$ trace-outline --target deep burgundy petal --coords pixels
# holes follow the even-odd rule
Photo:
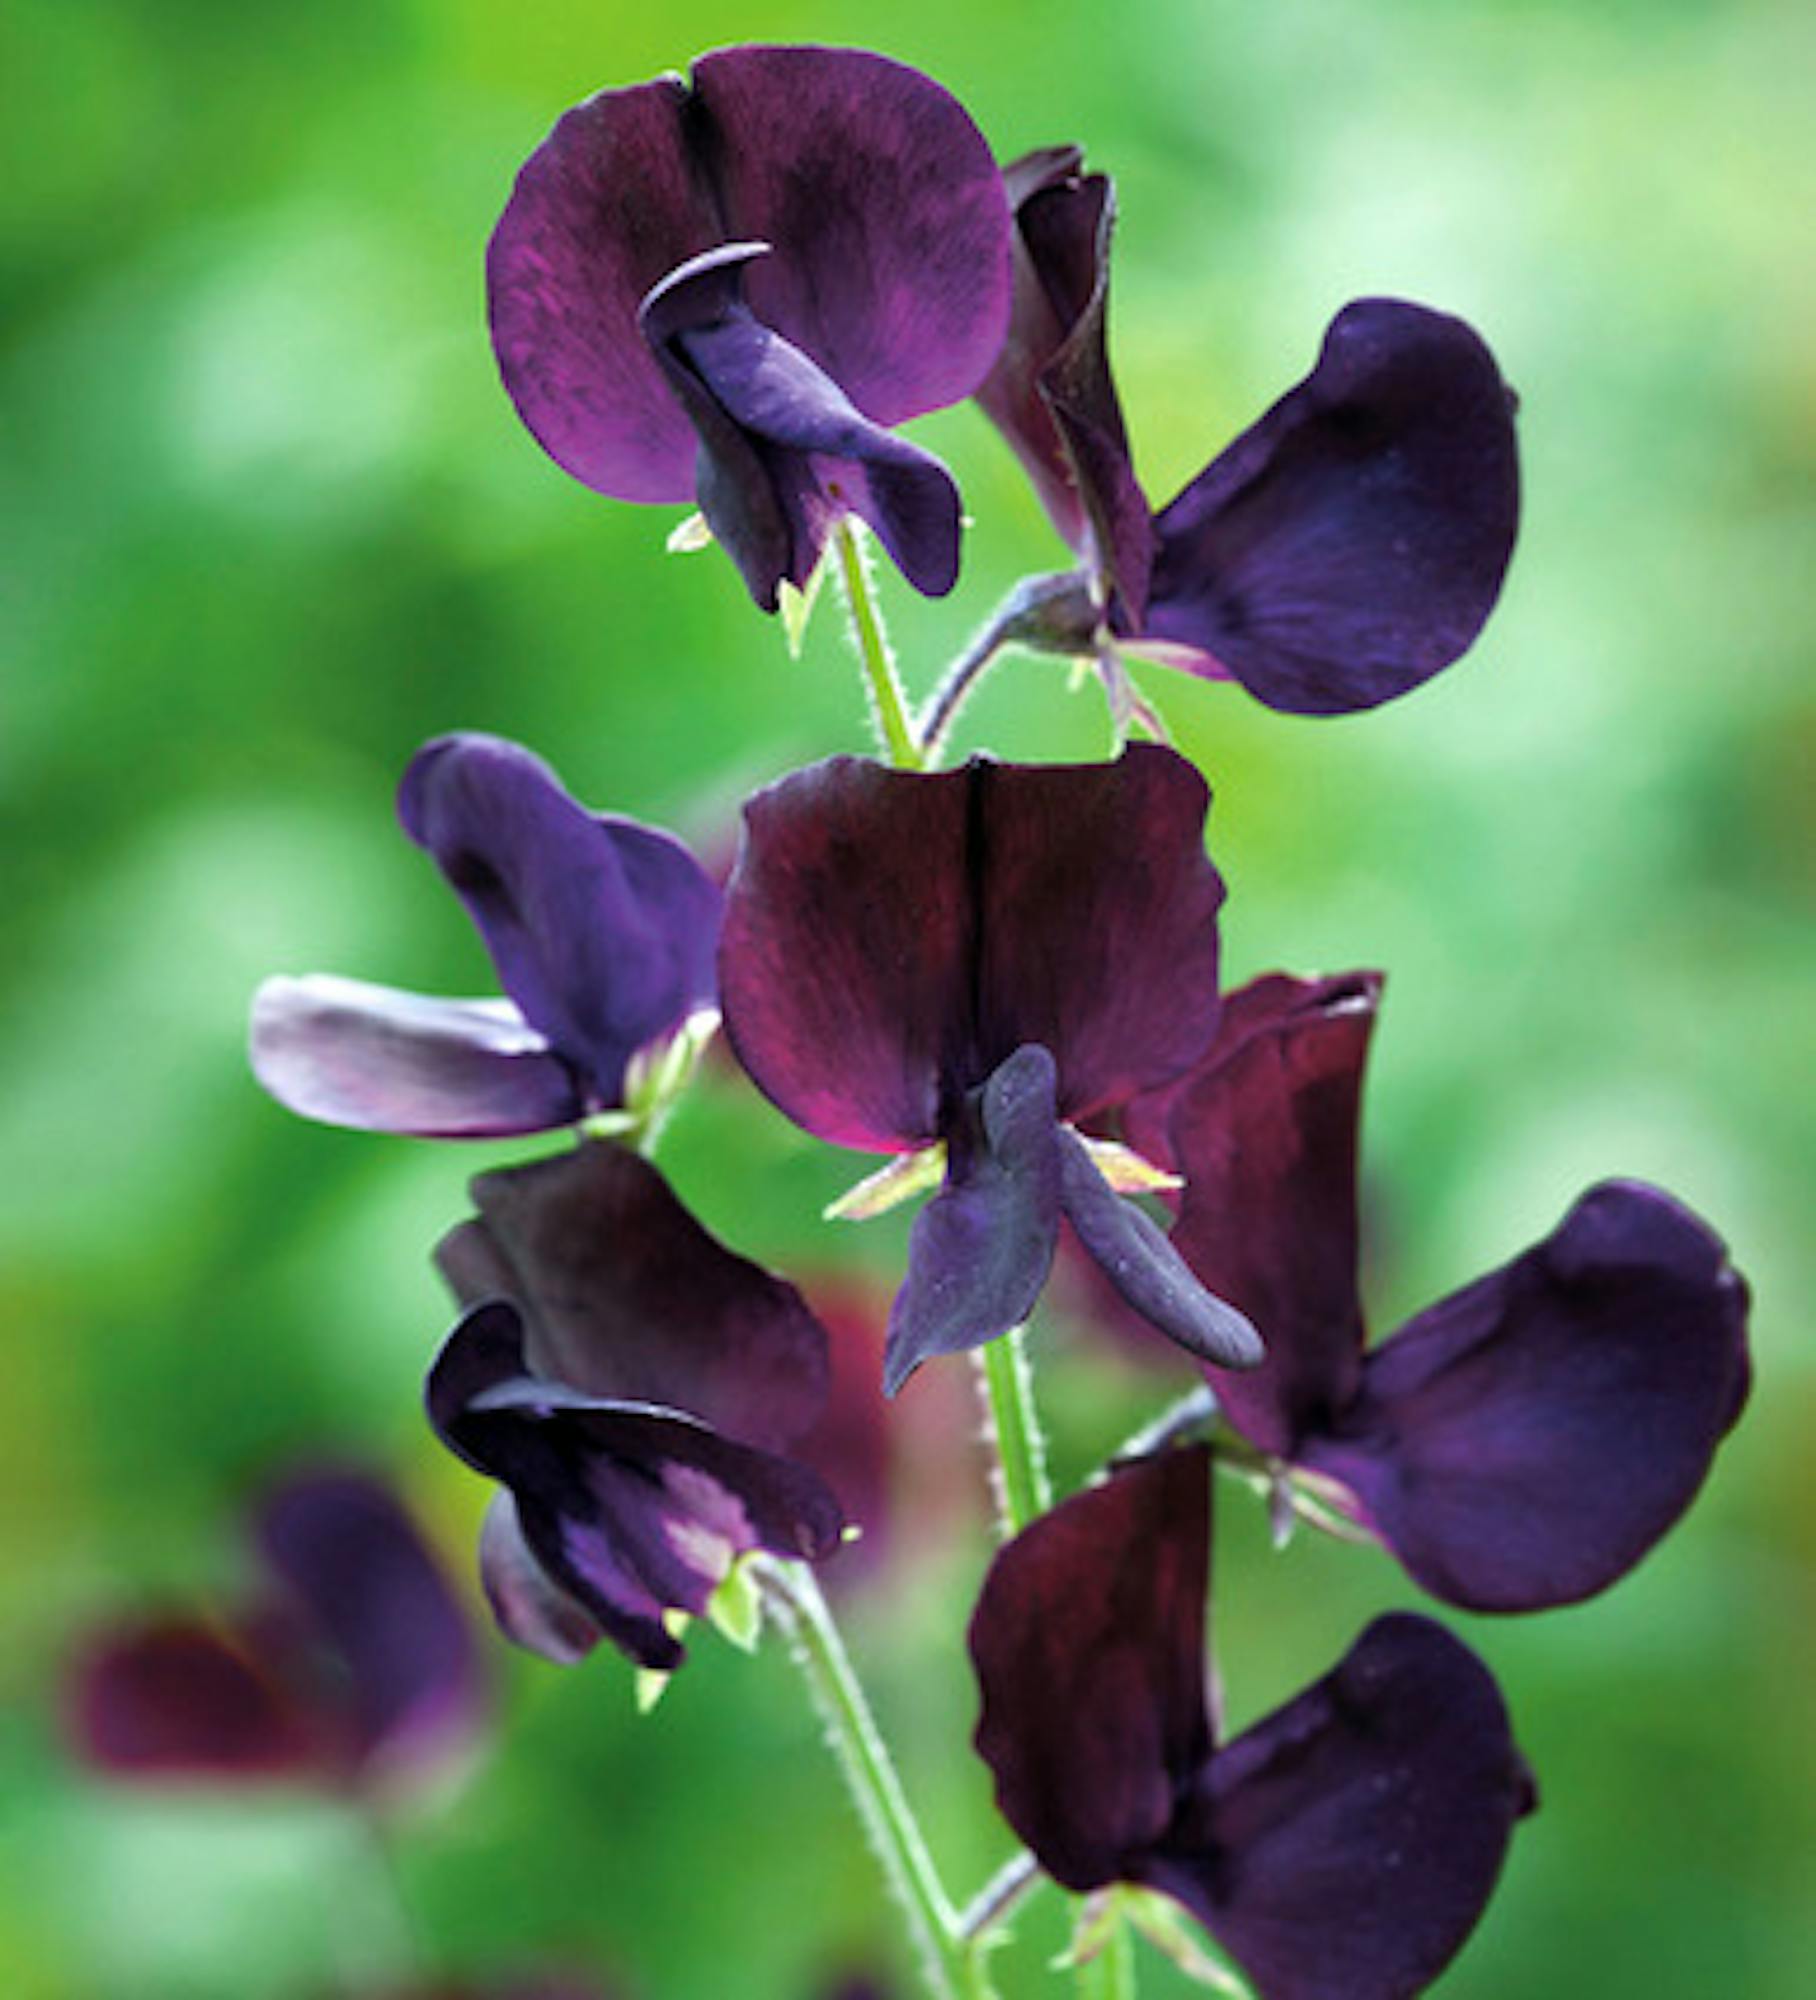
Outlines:
[[[1202,472],[1157,518],[1159,548],[1142,635],[1199,651],[1274,709],[1319,715],[1365,709],[1409,691],[1457,658],[1473,641],[1495,603],[1512,550],[1518,519],[1518,472],[1511,397],[1486,346],[1464,322],[1400,301],[1374,299],[1351,303],[1332,321],[1315,370]]]
[[[576,1603],[607,1637],[644,1666],[666,1671],[680,1663],[684,1650],[664,1626],[665,1611],[701,1612],[736,1556],[759,1547],[787,1557],[822,1559],[837,1549],[844,1521],[839,1505],[814,1472],[789,1460],[733,1443],[684,1412],[595,1397],[522,1370],[522,1328],[513,1306],[494,1300],[475,1309],[456,1327],[431,1371],[425,1399],[437,1431],[466,1461],[509,1487],[523,1544],[557,1594]],[[507,1634],[517,1635],[519,1601],[506,1595]],[[532,1644],[544,1637],[539,1620],[532,1620]]]
[[[364,1475],[348,1472],[314,1472],[293,1477],[267,1496],[257,1513],[256,1537],[266,1561],[289,1590],[309,1630],[331,1654],[336,1671],[332,1699],[347,1714],[354,1759],[364,1774],[389,1778],[421,1766],[467,1741],[479,1726],[486,1697],[474,1635],[445,1577],[412,1523],[386,1488]]]
[[[643,308],[643,330],[701,438],[697,488],[706,519],[737,564],[757,604],[773,611],[781,581],[807,586],[834,525],[848,512],[867,520],[910,583],[928,595],[944,595],[956,580],[961,536],[958,489],[939,460],[868,421],[813,360],[754,318],[741,297],[745,267],[768,253],[763,244],[723,246],[682,266],[653,291]]]
[[[279,1102],[302,1116],[345,1127],[427,1137],[501,1137],[573,1124],[584,1108],[571,1072],[513,1006],[503,1001],[439,999],[330,975],[266,979],[253,999],[250,1060],[258,1081]]]
[[[73,1668],[67,1703],[70,1738],[79,1757],[112,1777],[155,1780],[243,1781],[311,1777],[332,1762],[337,1748],[246,1643],[208,1624],[181,1619],[158,1619],[112,1628],[90,1643]]]
[[[1081,1244],[1123,1301],[1149,1324],[1201,1360],[1234,1369],[1253,1369],[1261,1363],[1264,1349],[1255,1329],[1241,1313],[1205,1289],[1182,1259],[1171,1241],[1139,1207],[1113,1193],[1075,1133],[1060,1131],[1062,1207]]]
[[[965,1002],[974,920],[967,860],[968,771],[921,778],[890,771],[868,759],[837,757],[804,769],[754,795],[745,806],[746,836],[727,897],[719,972],[727,1038],[759,1087],[797,1124],[834,1143],[876,1151],[907,1151],[939,1137],[943,1073],[969,1058]],[[982,1084],[982,1068],[963,1087]]]
[[[1530,1777],[1512,1739],[1505,1707],[1489,1671],[1473,1653],[1431,1621],[1400,1613],[1373,1623],[1333,1672],[1214,1755],[1174,1829],[1144,1863],[1139,1877],[1182,1901],[1232,1954],[1270,2000],[1409,2000],[1437,1977],[1477,1923],[1499,1873],[1513,1825],[1534,1803]]]
[[[1179,1796],[1192,1784],[1211,1749],[1205,1690],[1204,1632],[1209,1541],[1209,1454],[1195,1447],[1137,1464],[1070,1498],[1032,1524],[995,1556],[971,1621],[968,1640],[983,1699],[975,1746],[994,1775],[999,1809],[1049,1874],[1069,1889],[1086,1891],[1130,1876],[1132,1864],[1166,1834]]]
[[[1231,1421],[1262,1449],[1290,1456],[1302,1435],[1329,1424],[1359,1386],[1364,1328],[1358,1291],[1357,1132],[1362,1077],[1381,989],[1380,975],[1359,972],[1320,980],[1268,975],[1229,997],[1217,1041],[1189,1085],[1172,1102],[1165,1153],[1187,1181],[1172,1242],[1200,1281],[1251,1318],[1268,1351],[1264,1364],[1249,1376],[1213,1380]]]
[[[1525,1610],[1573,1602],[1603,1589],[1636,1563],[1680,1516],[1701,1486],[1718,1442],[1738,1416],[1748,1386],[1747,1287],[1726,1261],[1725,1245],[1702,1221],[1662,1192],[1638,1183],[1606,1182],[1584,1194],[1552,1235],[1509,1264],[1422,1313],[1367,1358],[1362,1395],[1331,1437],[1310,1440],[1300,1455],[1308,1466],[1342,1480],[1357,1494],[1365,1516],[1427,1590],[1475,1610]]]
[[[1216,1029],[1220,878],[1203,851],[1206,786],[1185,760],[1155,745],[1133,745],[1112,765],[1020,767],[975,760],[960,770],[932,776],[891,771],[858,759],[833,759],[767,789],[746,806],[747,840],[728,898],[720,974],[728,1036],[759,1087],[806,1129],[838,1143],[903,1151],[940,1136],[953,1107],[1022,1045],[1039,1044],[1055,1057],[1061,1117],[1075,1119],[1176,1077],[1204,1053]]]
[[[399,813],[406,833],[432,854],[480,928],[503,985],[525,1017],[586,1080],[588,1097],[600,1107],[621,1101],[625,1066],[633,1052],[714,999],[713,964],[720,910],[720,892],[679,840],[627,819],[590,813],[572,801],[548,766],[518,745],[468,733],[436,739],[417,752],[399,787]]]
[[[993,156],[958,101],[921,73],[877,55],[842,48],[741,46],[714,51],[695,64],[690,119],[696,153],[711,175],[725,226],[721,238],[766,241],[776,253],[750,274],[749,302],[758,319],[812,359],[874,424],[889,425],[967,397],[984,377],[1004,336],[1009,310],[1009,213]]]
[[[824,1404],[828,1374],[827,1336],[794,1287],[725,1247],[691,1216],[653,1165],[621,1146],[587,1141],[561,1155],[477,1176],[469,1189],[479,1216],[445,1238],[436,1259],[463,1305],[503,1295],[523,1314],[531,1368],[593,1396],[663,1405],[689,1412],[741,1442],[769,1447],[784,1445],[816,1420]]]
[[[1019,1050],[997,1068],[982,1091],[976,1116],[954,1131],[946,1186],[917,1216],[910,1241],[907,1275],[890,1314],[884,1373],[885,1394],[893,1396],[916,1368],[933,1356],[976,1348],[1023,1322],[1031,1312],[1051,1267],[1059,1229],[1061,1165],[1055,1112],[1055,1070],[1047,1050],[1031,1046]]]
[[[680,77],[666,76],[645,84],[601,93],[565,113],[524,167],[490,243],[486,265],[492,337],[504,384],[527,427],[555,460],[588,486],[619,499],[650,502],[687,500],[694,493],[694,434],[637,331],[638,303],[668,270],[721,239],[724,232],[683,130],[689,92]]]
[[[1114,189],[1103,175],[1082,175],[1080,149],[1063,146],[1024,156],[1003,171],[1016,219],[1013,305],[1009,336],[977,399],[1017,452],[1062,538],[1106,573],[1130,621],[1138,625],[1145,607],[1155,533],[1147,500],[1133,474],[1127,437],[1108,362],[1106,336],[1110,239],[1114,222]]]

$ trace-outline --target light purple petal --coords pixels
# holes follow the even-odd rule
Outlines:
[[[1518,526],[1519,486],[1512,399],[1487,348],[1465,322],[1397,300],[1353,302],[1331,323],[1315,370],[1228,448],[1158,516],[1159,550],[1141,636],[1196,650],[1274,709],[1317,715],[1361,710],[1405,693],[1457,659],[1474,640],[1497,599]]]
[[[1200,1446],[1138,1463],[1062,1502],[1001,1549],[991,1566],[969,1626],[969,1643],[983,1701],[975,1746],[995,1778],[997,1806],[1048,1874],[1070,1890],[1086,1891],[1129,1877],[1138,1859],[1161,1840],[1212,1748],[1206,1701],[1204,1640],[1210,1513],[1209,1454]]]
[[[1700,1489],[1719,1441],[1738,1417],[1748,1388],[1747,1291],[1714,1231],[1666,1194],[1637,1182],[1607,1182],[1585,1193],[1553,1234],[1512,1262],[1424,1312],[1367,1357],[1361,1396],[1328,1436],[1308,1440],[1302,1461],[1351,1487],[1371,1523],[1424,1588],[1478,1611],[1532,1610],[1576,1601],[1600,1591],[1632,1567],[1677,1520]]]
[[[253,998],[250,1063],[259,1082],[283,1106],[305,1117],[340,1126],[426,1137],[498,1137],[551,1129],[573,1123],[584,1109],[572,1073],[508,1001],[440,999],[331,975],[267,979]]]
[[[558,1665],[574,1665],[587,1656],[604,1636],[595,1620],[548,1576],[525,1541],[512,1494],[502,1490],[495,1495],[482,1524],[479,1555],[481,1576],[488,1603],[501,1632],[517,1645]]]
[[[884,1392],[892,1397],[917,1367],[934,1356],[973,1349],[1009,1331],[1029,1317],[1051,1267],[1058,1237],[1061,1168],[1054,1106],[1055,1071],[1047,1051],[1033,1046],[1020,1049],[995,1071],[981,1092],[978,1110],[952,1138],[947,1183],[916,1219],[910,1241],[907,1276],[891,1310],[885,1359]]]
[[[1402,1613],[1375,1621],[1333,1672],[1214,1754],[1171,1831],[1140,1867],[1138,1878],[1176,1897],[1201,1920],[1271,2000],[1404,2000],[1425,1990],[1466,1941],[1495,1886],[1514,1824],[1534,1803],[1530,1776],[1513,1742],[1504,1703],[1488,1670],[1474,1654],[1431,1621]]]
[[[589,813],[571,799],[547,765],[521,747],[490,736],[463,734],[435,739],[417,753],[400,784],[399,813],[407,835],[431,853],[479,927],[506,991],[528,1020],[584,1079],[591,1109],[620,1103],[626,1064],[633,1053],[714,1000],[713,963],[720,911],[720,892],[678,839],[627,819]]]

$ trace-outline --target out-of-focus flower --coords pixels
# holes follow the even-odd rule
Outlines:
[[[406,834],[433,856],[483,935],[508,1000],[439,999],[327,975],[267,980],[253,1000],[251,1058],[259,1082],[281,1103],[306,1117],[360,1129],[434,1137],[492,1137],[557,1128],[622,1104],[631,1060],[712,1005],[721,894],[684,846],[668,833],[578,806],[543,761],[515,744],[479,734],[437,738],[417,753],[400,784],[399,811]]]
[[[1060,1504],[996,1555],[969,1629],[983,1703],[976,1746],[995,1776],[998,1806],[1050,1876],[1076,1892],[1127,1882],[1158,1890],[1185,1906],[1249,1974],[1266,2000],[1406,2000],[1434,1980],[1472,1931],[1496,1883],[1513,1825],[1535,1801],[1498,1689],[1482,1661],[1433,1622],[1403,1613],[1375,1621],[1330,1674],[1226,1744],[1206,1703],[1205,1629],[1210,1505],[1208,1453],[1200,1446],[1142,1462]]]
[[[72,1739],[83,1758],[111,1776],[144,1780],[295,1780],[375,1792],[420,1779],[472,1744],[488,1706],[473,1630],[432,1556],[389,1488],[360,1472],[320,1469],[289,1476],[258,1504],[251,1522],[261,1574],[257,1593],[219,1618],[158,1615],[98,1634],[85,1648],[72,1677],[69,1708]]]
[[[728,894],[719,974],[728,1038],[758,1086],[801,1127],[836,1144],[898,1154],[944,1146],[944,1188],[915,1221],[906,1280],[892,1307],[884,1378],[890,1394],[930,1356],[976,1347],[1024,1320],[1051,1266],[1062,1213],[1134,1308],[1196,1354],[1241,1367],[1260,1357],[1252,1328],[1193,1281],[1159,1229],[1111,1189],[1070,1122],[1185,1073],[1204,1053],[1216,1026],[1217,916],[1224,888],[1202,847],[1208,792],[1195,770],[1168,750],[1138,744],[1112,765],[1032,768],[975,760],[956,772],[920,776],[853,758],[831,758],[759,793],[746,807],[746,842]]]
[[[461,1458],[503,1486],[483,1529],[481,1563],[487,1593],[506,1636],[562,1664],[580,1659],[604,1636],[645,1667],[667,1672],[684,1657],[669,1614],[700,1614],[737,1557],[754,1549],[818,1561],[838,1548],[844,1514],[818,1474],[779,1450],[816,1420],[827,1392],[826,1334],[793,1287],[724,1247],[695,1221],[648,1162],[618,1146],[590,1142],[557,1157],[476,1177],[471,1190],[478,1214],[445,1237],[436,1258],[466,1312],[431,1369],[426,1400],[436,1431]]]
[[[1078,148],[1032,153],[1004,170],[1018,225],[1011,335],[978,399],[1020,456],[1061,536],[1085,559],[1082,575],[1031,590],[1016,638],[1086,655],[1116,646],[1210,678],[1234,678],[1271,708],[1310,715],[1360,711],[1407,692],[1458,658],[1475,639],[1497,598],[1516,535],[1519,499],[1512,398],[1487,347],[1463,321],[1399,300],[1367,299],[1348,304],[1329,326],[1316,367],[1155,515],[1135,477],[1104,340],[1114,192],[1104,175],[1082,173]]]
[[[491,328],[503,381],[525,423],[556,462],[597,492],[640,503],[697,500],[759,605],[774,610],[780,583],[807,584],[831,526],[847,512],[865,519],[918,590],[942,595],[956,579],[961,531],[957,488],[936,458],[890,435],[888,426],[969,396],[987,372],[1008,323],[1010,220],[992,153],[960,104],[923,74],[872,53],[818,47],[738,46],[704,55],[690,73],[601,93],[567,112],[521,171],[487,256]]]
[[[1250,1313],[1268,1345],[1265,1365],[1247,1376],[1211,1376],[1227,1419],[1263,1452],[1313,1475],[1434,1594],[1475,1610],[1529,1610],[1576,1601],[1600,1591],[1634,1565],[1689,1506],[1748,1393],[1747,1291],[1714,1231],[1665,1193],[1634,1181],[1607,1181],[1583,1193],[1552,1234],[1506,1265],[1431,1306],[1370,1350],[1357,1285],[1356,1138],[1363,1070],[1381,988],[1377,974],[1316,980],[1269,975],[1229,997],[1217,1043],[1189,1084],[1170,1098],[1131,1107],[1126,1129],[1132,1144],[1165,1156],[1187,1179],[1173,1240],[1203,1281]]]

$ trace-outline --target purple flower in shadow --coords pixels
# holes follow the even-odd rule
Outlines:
[[[255,1508],[250,1525],[261,1578],[255,1596],[218,1619],[165,1614],[99,1633],[85,1648],[72,1677],[69,1708],[72,1741],[85,1760],[108,1775],[139,1780],[245,1781],[290,1780],[379,1793],[425,1777],[474,1742],[489,1706],[472,1628],[439,1567],[389,1488],[363,1473],[337,1469],[299,1472],[272,1489]]]
[[[505,386],[528,428],[558,464],[599,493],[640,503],[697,500],[760,607],[774,610],[780,583],[807,584],[831,526],[847,512],[867,520],[915,588],[937,596],[952,588],[959,560],[958,491],[938,459],[889,435],[889,427],[972,394],[1001,343],[1009,311],[1009,210],[990,149],[958,102],[921,73],[871,53],[820,47],[738,46],[704,55],[690,73],[599,94],[567,112],[524,167],[490,244],[487,271],[493,341]]]
[[[1748,1393],[1747,1290],[1713,1231],[1663,1191],[1632,1181],[1607,1181],[1584,1192],[1551,1235],[1500,1268],[1429,1307],[1370,1349],[1357,1286],[1356,1142],[1362,1078],[1382,981],[1366,973],[1312,981],[1271,974],[1229,997],[1216,1046],[1183,1089],[1129,1109],[1124,1128],[1132,1144],[1161,1153],[1187,1179],[1173,1240],[1199,1277],[1250,1315],[1268,1343],[1265,1365],[1245,1376],[1211,1376],[1227,1420],[1261,1450],[1315,1477],[1435,1595],[1477,1611],[1523,1611],[1574,1602],[1602,1590],[1638,1562],[1689,1506]]]
[[[254,998],[250,1060],[260,1083],[281,1103],[304,1116],[353,1128],[432,1137],[492,1137],[554,1129],[622,1103],[630,1059],[714,1003],[714,960],[721,908],[718,889],[678,839],[632,820],[590,812],[571,799],[546,763],[515,744],[481,734],[437,738],[417,753],[401,781],[398,810],[407,835],[432,855],[479,928],[509,1001],[439,999],[327,975],[267,980]]]
[[[1114,1194],[1070,1123],[1188,1071],[1216,1031],[1220,878],[1202,848],[1208,793],[1196,771],[1169,750],[1138,744],[1111,765],[1033,768],[980,760],[940,775],[909,774],[850,757],[826,760],[757,794],[746,807],[746,839],[729,891],[719,970],[728,1039],[759,1088],[801,1127],[836,1144],[898,1154],[945,1146],[945,1186],[914,1223],[907,1278],[891,1311],[884,1377],[891,1394],[924,1359],[980,1345],[1027,1318],[1048,1275],[1063,1214],[1124,1297],[1153,1324],[1197,1354],[1242,1367],[1260,1358],[1252,1328],[1198,1285],[1145,1213]]]
[[[1462,1946],[1493,1892],[1513,1826],[1535,1801],[1496,1683],[1478,1657],[1433,1622],[1403,1613],[1375,1621],[1330,1674],[1226,1744],[1207,1705],[1205,1635],[1210,1503],[1208,1452],[1200,1446],[1139,1463],[1062,1503],[997,1553],[970,1624],[970,1646],[983,1700],[975,1744],[994,1775],[999,1808],[1048,1873],[1075,1892],[1126,1882],[1159,1890],[1185,1906],[1249,1974],[1266,2000],[1401,2000],[1426,1988]]]
[[[669,1671],[684,1657],[669,1614],[700,1614],[738,1556],[759,1548],[790,1558],[824,1559],[840,1545],[843,1510],[815,1471],[780,1451],[818,1418],[827,1393],[827,1336],[793,1287],[721,1245],[692,1218],[650,1164],[623,1148],[591,1141],[557,1157],[477,1176],[471,1190],[478,1213],[443,1239],[436,1260],[466,1311],[431,1369],[427,1387],[428,1414],[445,1444],[502,1488],[482,1531],[481,1572],[497,1620],[509,1638],[560,1663],[574,1663],[605,1637],[645,1667]]]
[[[1495,604],[1516,536],[1519,498],[1512,398],[1487,347],[1463,321],[1400,300],[1365,299],[1346,306],[1329,325],[1315,369],[1155,514],[1136,479],[1105,347],[1113,189],[1106,176],[1080,173],[1081,151],[1069,146],[1031,154],[1004,169],[1017,224],[1011,334],[978,399],[1018,453],[1059,532],[1085,561],[1081,577],[1046,580],[1026,592],[1022,622],[1006,636],[1086,654],[1107,642],[1209,678],[1235,678],[1270,708],[1314,715],[1360,711],[1408,692],[1463,654]]]

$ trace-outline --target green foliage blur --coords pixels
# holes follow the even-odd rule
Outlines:
[[[58,1682],[79,1635],[121,1609],[205,1600],[241,1573],[234,1512],[249,1485],[294,1456],[358,1456],[398,1478],[464,1579],[483,1493],[426,1435],[419,1376],[449,1317],[424,1255],[496,1149],[407,1144],[304,1126],[258,1094],[241,1055],[247,997],[266,972],[330,969],[432,991],[488,990],[478,940],[390,815],[395,777],[422,738],[458,726],[513,734],[552,758],[578,796],[727,846],[743,790],[866,735],[857,683],[829,601],[795,664],[718,553],[664,554],[676,513],[597,500],[543,459],[498,390],[484,333],[480,251],[516,167],[567,103],[739,38],[862,42],[921,65],[962,96],[1002,154],[1074,138],[1120,183],[1112,342],[1142,475],[1161,500],[1309,366],[1326,319],[1353,295],[1397,293],[1465,314],[1523,395],[1526,524],[1503,606],[1474,655],[1414,698],[1362,719],[1308,724],[1155,669],[1143,685],[1214,782],[1231,981],[1268,967],[1389,969],[1367,1124],[1378,1327],[1515,1252],[1608,1172],[1660,1180],[1720,1226],[1757,1292],[1755,1402],[1688,1523],[1625,1584],[1588,1608],[1522,1621],[1455,1620],[1499,1670],[1546,1798],[1445,1995],[1798,2000],[1814,1968],[1816,1376],[1808,1337],[1812,826],[1808,473],[1816,411],[1810,267],[1792,254],[1816,192],[1796,139],[1813,47],[1795,0],[1018,0],[749,6],[524,0],[13,0],[1,14],[0,801],[7,875],[0,1051],[0,1290],[8,1341],[0,1409],[0,1989],[12,2000],[249,2000],[370,1990],[402,1975],[404,1942],[362,1831],[322,1802],[105,1789],[61,1749]],[[590,1969],[646,2000],[811,2000],[841,1967],[873,1967],[912,1991],[879,1882],[779,1647],[748,1661],[709,1635],[649,1721],[615,1655],[566,1673],[497,1649],[501,1725],[473,1770],[392,1828],[400,1891],[424,1963],[447,1976],[536,1963]],[[903,1429],[942,1454],[944,1491],[885,1583],[850,1601],[856,1645],[956,1893],[968,1893],[1010,1849],[974,1755],[962,1625],[988,1546],[963,1380],[909,1389]],[[830,1155],[720,1074],[679,1121],[663,1162],[708,1225],[791,1272],[899,1270],[902,1230],[817,1220],[864,1162]],[[1237,1725],[1321,1673],[1374,1611],[1415,1598],[1385,1558],[1320,1542],[1273,1555],[1247,1495],[1222,1493],[1215,1633]],[[907,679],[922,691],[1012,580],[1063,557],[1005,449],[970,408],[915,427],[958,473],[973,518],[959,592],[937,605],[884,583]],[[1035,1335],[1059,1473],[1070,1482],[1177,1386],[1054,1316]],[[1104,755],[1103,704],[1049,662],[1011,659],[967,713],[963,739],[1023,759]],[[1013,1995],[1049,1991],[1060,1900],[1049,1892],[1002,1969]],[[1143,1993],[1187,1990],[1149,1959]]]

